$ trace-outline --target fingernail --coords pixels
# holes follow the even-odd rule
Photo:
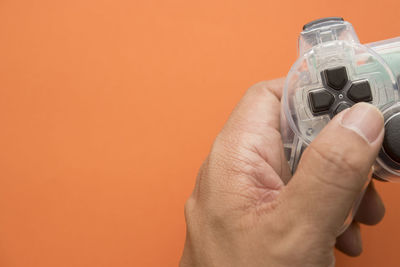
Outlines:
[[[380,111],[375,107],[369,104],[365,103],[358,103],[348,110],[343,116],[341,122],[342,126],[343,126],[354,131],[370,143],[374,142],[378,138],[380,134],[383,130],[384,120],[382,115]]]

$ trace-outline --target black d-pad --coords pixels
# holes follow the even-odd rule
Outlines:
[[[369,82],[365,80],[360,80],[362,81],[354,81],[351,85],[347,93],[347,95],[352,101],[357,102],[368,102],[372,101],[372,97],[371,90]]]
[[[334,96],[328,91],[324,89],[318,89],[320,90],[315,90],[310,92],[309,96],[311,101],[311,107],[314,113],[324,112],[325,111],[329,110],[334,101]]]
[[[335,68],[327,69],[322,72],[322,76],[323,75],[327,85],[328,86],[333,89],[338,90],[342,90],[346,84],[347,84],[348,80],[347,72],[345,67],[337,67]]]
[[[311,110],[314,115],[323,115],[328,114],[332,117],[344,110],[359,102],[372,102],[372,94],[370,84],[366,79],[353,81],[349,81],[346,67],[340,66],[324,70],[321,72],[324,88],[310,91],[308,97]]]

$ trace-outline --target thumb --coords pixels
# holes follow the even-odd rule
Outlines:
[[[308,147],[303,154],[295,174],[281,195],[283,202],[290,206],[284,207],[296,211],[296,223],[300,219],[307,225],[335,235],[342,226],[351,209],[368,181],[369,173],[380,149],[384,134],[384,123],[383,116],[377,108],[367,103],[359,103],[337,115],[329,123]]]

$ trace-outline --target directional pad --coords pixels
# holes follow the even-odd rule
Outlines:
[[[334,96],[328,91],[324,89],[320,89],[320,90],[311,91],[309,95],[310,99],[311,106],[314,113],[318,113],[322,112],[327,111],[329,110],[334,101]]]
[[[366,78],[353,81],[349,80],[347,70],[345,66],[339,66],[327,69],[326,69],[321,72],[322,81],[324,88],[313,89],[308,93],[308,97],[310,108],[314,116],[321,116],[327,114],[332,118],[339,113],[344,110],[359,102],[371,102],[373,99],[371,85]]]
[[[367,102],[372,101],[372,97],[371,88],[369,82],[366,80],[360,80],[362,81],[357,81],[353,82],[347,93],[347,96],[353,101],[357,103],[358,102]]]
[[[341,67],[337,67],[324,70],[323,73],[327,85],[331,88],[337,90],[342,90],[347,83],[348,81],[348,77],[347,72],[345,67],[339,66]]]

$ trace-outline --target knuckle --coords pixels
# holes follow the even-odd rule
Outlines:
[[[248,89],[248,93],[258,95],[266,96],[270,96],[275,95],[273,91],[272,89],[271,91],[271,85],[269,81],[262,81],[253,85]]]
[[[184,206],[184,213],[186,221],[188,221],[192,213],[194,206],[194,200],[192,196],[186,201],[186,202]]]

